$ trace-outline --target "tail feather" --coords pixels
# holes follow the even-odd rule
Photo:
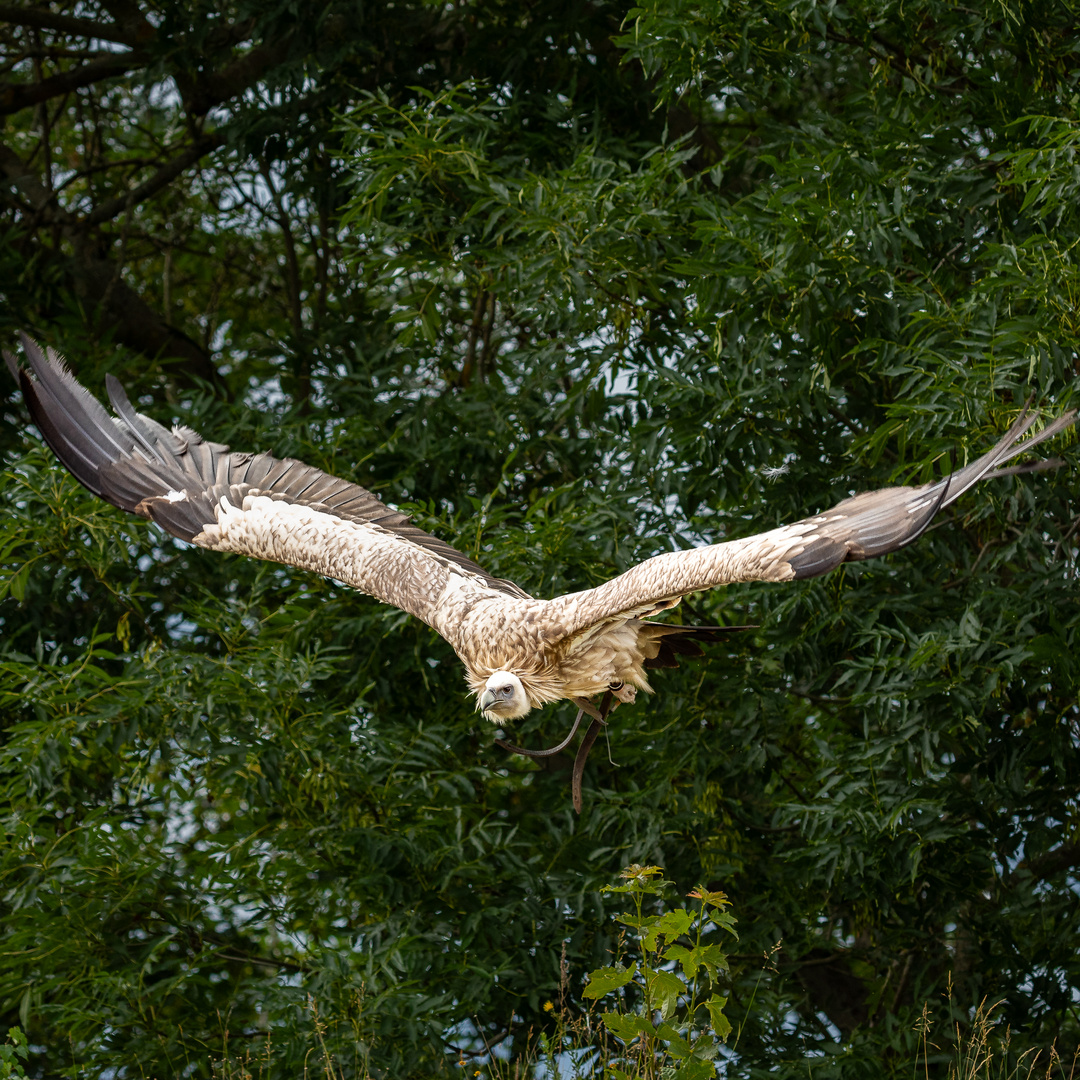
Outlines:
[[[692,659],[705,655],[700,642],[716,641],[731,633],[757,629],[757,625],[719,626],[692,626],[645,622],[642,627],[639,638],[646,656],[643,665],[646,669],[667,668],[677,668],[680,659]]]

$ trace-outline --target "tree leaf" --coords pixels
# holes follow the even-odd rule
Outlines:
[[[591,1000],[596,1000],[615,990],[627,985],[633,978],[637,971],[637,965],[635,961],[629,968],[611,967],[600,968],[590,972],[588,983],[581,992],[584,997]]]
[[[686,986],[678,976],[670,972],[662,971],[653,971],[648,980],[649,1000],[653,1008],[659,1010],[661,1017],[666,1019],[674,1012],[679,996],[686,992]]]
[[[614,1034],[628,1044],[640,1035],[651,1035],[655,1033],[654,1025],[647,1018],[637,1015],[606,1012],[601,1014],[601,1018],[605,1026]]]
[[[709,1015],[712,1028],[717,1038],[722,1041],[726,1039],[731,1032],[732,1026],[724,1012],[728,1000],[726,996],[714,995],[705,1002]]]

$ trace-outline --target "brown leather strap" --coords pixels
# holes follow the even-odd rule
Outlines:
[[[586,761],[590,751],[601,729],[606,724],[606,717],[611,707],[612,693],[607,691],[601,701],[600,708],[600,718],[593,720],[580,745],[575,759],[572,776],[572,798],[575,811],[580,815],[583,805],[583,801],[581,785]]]
[[[532,750],[515,745],[500,739],[494,740],[495,744],[510,752],[531,758],[542,758],[552,756],[562,751],[570,744],[578,729],[584,714],[584,710],[579,710],[573,725],[565,739],[556,746],[542,750]]]

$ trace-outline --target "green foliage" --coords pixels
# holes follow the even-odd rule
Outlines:
[[[27,1040],[25,1035],[19,1027],[11,1027],[8,1032],[7,1040],[0,1047],[0,1079],[5,1080],[9,1078],[24,1078],[28,1075],[25,1071],[24,1063],[28,1055]]]
[[[660,898],[672,883],[661,879],[659,867],[644,867],[634,864],[621,874],[627,884],[607,887],[602,891],[629,895],[634,905],[633,912],[620,914],[617,919],[631,930],[631,941],[640,952],[640,968],[637,959],[628,967],[602,968],[592,972],[581,996],[599,1002],[620,990],[614,1005],[623,1007],[601,1013],[602,1024],[624,1044],[624,1050],[614,1062],[607,1062],[605,1075],[621,1080],[636,1077],[682,1076],[687,1080],[706,1080],[716,1075],[713,1061],[732,1028],[723,1011],[729,998],[715,989],[722,972],[728,972],[727,957],[715,940],[704,944],[701,938],[712,930],[721,929],[737,939],[729,902],[723,893],[699,887],[688,895],[701,901],[698,909],[677,908],[649,915],[642,909],[648,897]]]
[[[1076,148],[1080,55],[1068,6],[917,3],[530,3],[96,5],[62,14],[40,6],[0,26],[5,69],[0,314],[66,349],[80,378],[98,393],[112,371],[147,411],[243,449],[269,448],[355,479],[537,596],[585,588],[660,550],[742,536],[829,505],[856,489],[922,477],[985,448],[1033,395],[1049,417],[1074,404],[1080,349]],[[468,1074],[557,1038],[551,1001],[580,1016],[584,973],[622,964],[621,1015],[675,993],[675,1037],[693,965],[735,1030],[715,1060],[730,1077],[948,1074],[948,1052],[923,1049],[922,1003],[940,1004],[934,1031],[966,1033],[981,1000],[996,1002],[1016,1055],[1053,1044],[1070,1061],[1080,986],[1080,711],[1075,435],[1057,441],[1062,470],[984,484],[907,551],[808,583],[733,587],[686,604],[685,621],[755,623],[761,629],[710,648],[707,660],[655,674],[656,695],[614,713],[609,756],[593,751],[580,819],[569,808],[568,762],[507,759],[468,705],[456,657],[427,628],[325,580],[187,547],[100,504],[59,471],[31,431],[15,386],[0,379],[0,1020],[29,1034],[29,1074],[156,1077],[258,1074],[418,1077]],[[662,865],[680,889],[724,890],[741,914],[739,947],[726,962],[642,923],[636,969],[618,960],[620,894],[598,892],[629,862]],[[516,727],[514,742],[548,741],[570,718],[550,708]]]

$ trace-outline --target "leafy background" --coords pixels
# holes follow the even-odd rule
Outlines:
[[[997,439],[1030,394],[1053,416],[1075,399],[1080,181],[1077,12],[1071,3],[656,2],[260,3],[86,0],[0,6],[2,334],[24,327],[59,348],[95,392],[111,370],[155,418],[180,420],[236,448],[268,448],[358,480],[491,568],[543,596],[587,586],[659,551],[743,535],[827,506],[856,489],[930,475]],[[0,382],[0,816],[0,1024],[27,1028],[31,1076],[205,1076],[272,1046],[273,1076],[299,1076],[319,1037],[342,1075],[472,1075],[488,1041],[516,1054],[527,1031],[548,1029],[564,956],[571,1000],[616,947],[615,901],[598,891],[630,860],[660,865],[680,887],[724,888],[740,922],[725,991],[735,1032],[718,1065],[726,1076],[912,1074],[922,1012],[961,1026],[987,998],[1018,1048],[1055,1046],[1066,1059],[1078,1041],[1078,609],[1076,436],[1059,439],[1060,471],[988,483],[950,510],[914,548],[793,587],[740,586],[693,599],[683,617],[760,626],[656,681],[657,695],[615,715],[609,755],[593,752],[580,819],[570,809],[567,762],[508,760],[470,708],[453,652],[427,628],[327,580],[187,547],[97,502],[60,471],[34,435],[12,382]],[[551,708],[515,728],[515,741],[551,742],[571,717]]]

